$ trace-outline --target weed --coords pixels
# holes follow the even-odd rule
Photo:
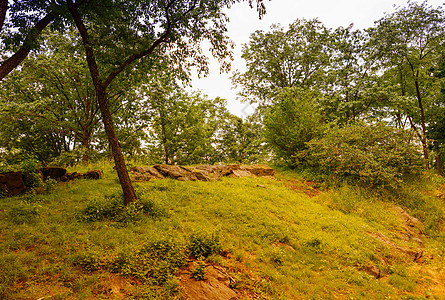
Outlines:
[[[48,193],[54,192],[58,186],[58,184],[57,180],[50,178],[48,178],[45,182],[45,191]]]
[[[201,257],[207,258],[209,256],[213,254],[219,254],[222,249],[221,243],[218,234],[216,233],[209,234],[200,232],[201,233],[196,233],[191,235],[189,239],[189,246],[190,254],[197,259]]]
[[[194,267],[191,271],[190,274],[191,278],[193,278],[198,281],[205,280],[206,278],[205,273],[205,269],[206,265],[203,257],[200,257],[195,263]]]

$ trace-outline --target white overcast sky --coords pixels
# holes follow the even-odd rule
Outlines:
[[[248,42],[250,34],[257,30],[270,31],[270,25],[280,23],[284,28],[298,18],[312,19],[317,18],[328,28],[346,27],[353,23],[355,29],[363,29],[373,26],[375,21],[383,17],[385,13],[391,13],[395,11],[395,6],[407,6],[407,0],[270,0],[265,0],[267,14],[259,21],[257,10],[250,8],[247,2],[237,3],[226,11],[231,21],[228,25],[228,36],[235,42],[234,55],[231,72],[220,74],[219,64],[214,59],[210,59],[210,74],[204,78],[193,77],[192,89],[201,91],[211,98],[220,97],[228,100],[228,108],[234,115],[245,116],[254,111],[247,103],[240,103],[237,99],[238,90],[233,89],[230,77],[233,70],[245,71],[245,64],[241,56],[242,45]],[[428,0],[428,4],[434,7],[444,6],[445,0]]]

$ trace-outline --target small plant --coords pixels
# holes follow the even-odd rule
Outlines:
[[[122,200],[116,197],[104,197],[106,198],[98,197],[94,197],[87,205],[87,207],[83,210],[81,215],[79,217],[81,220],[93,222],[98,221],[105,219],[112,219],[116,217],[120,213],[124,207]]]
[[[206,279],[205,274],[205,269],[206,265],[203,257],[200,257],[196,263],[195,264],[194,268],[192,269],[190,274],[191,278],[193,278],[198,281],[204,280]]]
[[[53,192],[57,188],[58,184],[57,180],[56,180],[52,178],[48,178],[45,182],[45,189],[47,193],[49,193]]]
[[[82,268],[88,272],[94,272],[100,270],[104,265],[101,258],[102,256],[98,251],[88,250],[88,251],[81,253],[78,255],[74,257],[74,264],[81,267]]]
[[[222,248],[219,238],[219,234],[213,233],[211,235],[202,233],[197,233],[190,236],[190,243],[189,247],[190,253],[193,257],[198,258],[202,257],[206,258],[213,254],[218,254],[221,252]]]

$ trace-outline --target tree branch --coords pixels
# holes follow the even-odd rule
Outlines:
[[[55,14],[49,12],[44,18],[37,22],[33,28],[29,31],[19,50],[13,55],[2,63],[0,67],[0,81],[13,70],[26,58],[29,53],[31,49],[30,45],[32,40],[38,36],[42,31],[50,22],[54,20]],[[5,0],[0,0],[1,1]]]

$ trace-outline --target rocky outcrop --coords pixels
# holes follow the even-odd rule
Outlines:
[[[50,178],[56,180],[58,181],[56,182],[60,182],[67,172],[67,170],[63,168],[59,167],[45,167],[39,169],[39,174],[40,172],[43,181],[45,181]]]
[[[203,181],[208,181],[217,180],[221,177],[225,176],[230,177],[244,177],[267,176],[274,176],[274,170],[268,166],[264,165],[247,165],[243,166],[237,165],[203,165],[191,167],[187,167],[175,165],[168,165],[160,164],[152,167],[134,167],[130,170],[134,181],[147,181],[155,179],[171,178],[182,181],[194,181],[198,180]]]
[[[22,172],[7,172],[5,173],[0,173],[0,195],[4,194],[12,196],[18,195],[26,189],[26,187],[23,180],[23,176]]]
[[[64,182],[76,179],[91,179],[95,180],[102,179],[103,177],[103,172],[100,170],[91,170],[84,173],[77,173],[79,172],[67,173],[63,178],[62,176],[61,181],[65,181]]]

